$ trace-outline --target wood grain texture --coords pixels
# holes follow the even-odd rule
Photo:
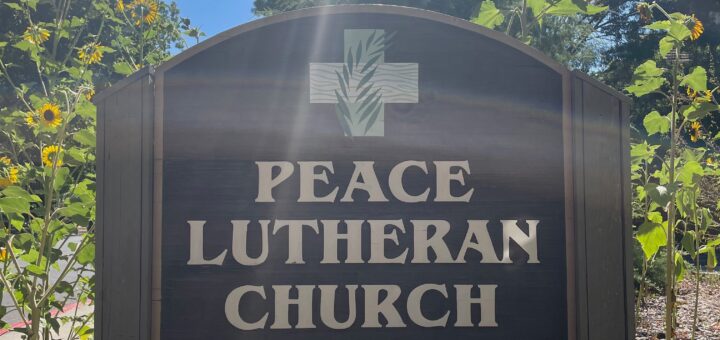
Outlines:
[[[573,151],[574,158],[573,162],[574,190],[574,213],[576,240],[574,248],[576,252],[576,278],[577,282],[576,291],[577,325],[576,333],[578,340],[587,340],[589,335],[588,330],[587,273],[586,238],[585,208],[584,151],[584,143],[583,126],[584,122],[583,109],[583,90],[584,84],[582,80],[575,77],[573,79],[573,91],[572,95],[573,99]]]
[[[591,340],[612,339],[625,339],[628,334],[627,310],[626,241],[625,210],[626,203],[623,184],[627,183],[623,178],[623,149],[629,146],[622,144],[620,100],[588,82],[583,82],[582,107],[583,122],[582,129],[583,146],[582,150],[583,164],[585,248],[585,257],[587,308],[587,338]]]
[[[99,185],[98,202],[98,222],[96,239],[97,245],[96,257],[99,261],[97,289],[99,303],[97,307],[96,320],[100,326],[96,334],[102,339],[148,339],[149,327],[150,261],[151,201],[148,196],[152,193],[151,175],[152,125],[147,122],[152,120],[152,87],[146,75],[103,98],[99,105],[98,142],[98,181]]]

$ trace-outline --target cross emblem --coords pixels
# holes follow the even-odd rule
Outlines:
[[[310,63],[310,103],[331,103],[336,105],[336,114],[346,136],[384,136],[384,105],[391,103],[418,103],[418,63],[384,63],[385,51],[392,43],[393,34],[385,34],[385,30],[365,29],[349,29],[344,31],[344,62],[336,63]]]

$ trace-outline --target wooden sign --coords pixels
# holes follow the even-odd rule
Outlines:
[[[532,49],[504,35],[455,18],[421,10],[386,6],[340,6],[304,10],[254,21],[211,38],[152,70],[144,70],[98,96],[98,269],[97,334],[102,339],[472,339],[629,339],[633,338],[627,99],[580,73],[571,72]]]

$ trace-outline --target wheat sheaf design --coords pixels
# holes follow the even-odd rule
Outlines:
[[[364,134],[368,133],[377,120],[383,107],[382,101],[383,95],[381,86],[376,86],[372,80],[377,71],[385,51],[392,45],[396,32],[387,34],[382,31],[376,30],[365,39],[359,41],[357,45],[348,49],[341,72],[336,70],[337,81],[340,85],[338,90],[334,90],[337,99],[336,114],[346,136],[352,136],[351,125],[356,125],[364,124]],[[367,62],[360,61],[367,58]]]

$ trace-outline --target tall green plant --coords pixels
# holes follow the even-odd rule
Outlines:
[[[668,338],[674,338],[676,303],[676,283],[682,280],[685,274],[686,266],[682,255],[686,254],[695,261],[695,274],[699,281],[699,253],[708,254],[706,266],[712,268],[716,266],[715,249],[719,242],[717,238],[710,239],[708,230],[717,226],[709,209],[699,205],[698,198],[703,188],[699,184],[703,176],[719,176],[720,172],[714,162],[713,139],[703,133],[702,121],[720,109],[714,95],[719,88],[708,88],[707,73],[703,66],[687,67],[681,51],[704,33],[702,23],[693,16],[680,13],[668,13],[657,3],[648,4],[643,2],[637,6],[641,19],[651,23],[645,26],[647,30],[661,35],[658,45],[657,60],[649,60],[635,69],[631,85],[625,89],[637,97],[654,96],[665,104],[669,112],[665,113],[653,111],[645,115],[643,124],[649,139],[633,144],[631,152],[635,198],[644,214],[644,222],[636,229],[636,239],[641,244],[645,257],[645,269],[648,261],[652,261],[660,248],[665,247],[667,253],[665,286],[666,296],[665,331]],[[659,13],[660,19],[653,19],[653,13]],[[643,288],[641,284],[640,297],[642,301]]]
[[[146,64],[156,63],[169,56],[167,49],[171,43],[183,45],[189,23],[179,19],[176,6],[150,0],[118,1],[60,0],[56,1],[19,0],[1,3],[0,16],[13,22],[0,24],[0,89],[10,89],[0,97],[0,238],[0,294],[8,294],[12,305],[10,309],[0,308],[1,317],[12,311],[19,316],[24,326],[14,329],[32,340],[49,339],[66,323],[72,329],[66,339],[87,339],[93,335],[92,314],[59,316],[51,310],[62,310],[71,299],[89,305],[94,300],[95,140],[95,107],[91,101],[97,84],[105,84]]]

